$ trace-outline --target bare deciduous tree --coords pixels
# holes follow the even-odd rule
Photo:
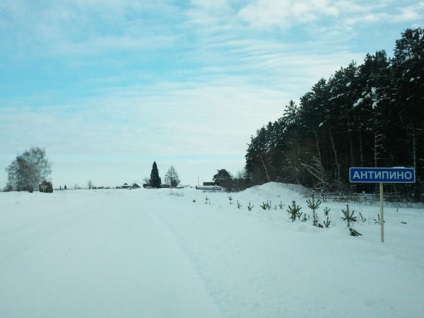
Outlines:
[[[165,182],[171,186],[173,188],[178,186],[180,182],[178,175],[178,174],[173,166],[171,166],[168,170],[165,176]]]
[[[31,191],[35,189],[41,181],[46,180],[51,172],[51,164],[46,157],[45,150],[37,147],[32,147],[31,149],[26,151],[22,154],[17,156],[16,158],[6,169],[8,176],[8,188],[19,191]]]

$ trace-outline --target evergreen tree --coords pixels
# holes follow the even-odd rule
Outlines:
[[[154,162],[152,168],[150,178],[150,186],[154,188],[160,188],[161,184],[161,179],[159,175],[159,173],[156,162]]]
[[[394,185],[394,190],[409,193],[412,186],[423,191],[424,165],[424,31],[420,28],[414,30],[406,30],[397,42],[393,59],[388,59],[385,51],[379,51],[373,55],[367,54],[363,64],[358,66],[353,62],[337,71],[327,81],[322,79],[306,94],[301,98],[298,107],[292,100],[286,107],[283,116],[276,121],[257,130],[256,136],[252,136],[247,150],[245,168],[247,176],[253,183],[258,184],[269,181],[293,182],[308,186],[317,186],[329,191],[342,190],[349,185],[348,178],[349,167],[354,166],[372,167],[413,166],[416,170],[417,181],[415,185]]]
[[[216,170],[218,171],[216,172],[218,173],[213,176],[213,180],[217,185],[221,186],[225,186],[228,182],[232,180],[232,177],[230,173],[225,169]]]
[[[424,31],[421,27],[416,29],[408,29],[402,34],[402,38],[396,41],[396,45],[392,67],[393,72],[392,91],[392,102],[389,109],[395,114],[392,119],[392,128],[389,132],[399,131],[399,135],[394,136],[396,142],[393,146],[393,156],[398,158],[397,165],[411,166],[416,169],[417,182],[415,186],[415,198],[418,200],[424,190],[423,184],[424,178],[424,72]]]

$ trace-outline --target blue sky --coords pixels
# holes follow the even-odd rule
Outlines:
[[[0,187],[6,186],[7,176],[4,170],[18,154],[33,146],[45,148],[53,170],[51,177],[55,185],[86,186],[89,179],[96,185],[113,186],[149,178],[153,161],[157,162],[161,177],[173,165],[179,174],[182,183],[195,185],[199,181],[209,181],[218,169],[226,169],[235,175],[243,169],[247,145],[257,129],[279,118],[292,98],[296,103],[320,78],[327,78],[342,66],[347,66],[353,59],[361,64],[366,54],[384,50],[391,56],[397,39],[406,28],[423,27],[424,1],[405,1],[379,0],[374,1],[286,0],[203,0],[185,1],[87,0],[61,1],[3,0],[0,4],[0,168]]]

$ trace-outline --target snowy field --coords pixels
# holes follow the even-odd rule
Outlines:
[[[169,190],[78,190],[56,191],[52,194],[32,193],[0,193],[0,317],[256,317],[386,317],[424,317],[424,212],[418,207],[399,207],[393,204],[385,205],[385,243],[380,243],[380,225],[375,223],[379,210],[379,203],[350,203],[349,208],[364,217],[353,227],[364,236],[352,237],[341,217],[347,203],[323,202],[317,212],[321,222],[326,219],[323,209],[329,207],[330,228],[314,228],[311,222],[291,221],[286,210],[293,200],[302,207],[302,212],[311,213],[298,187],[273,183],[232,194],[232,205],[228,193],[207,193],[193,189]],[[271,210],[263,210],[259,205],[271,201]],[[249,201],[255,207],[248,212]]]

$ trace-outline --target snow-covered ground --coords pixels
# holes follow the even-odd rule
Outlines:
[[[78,190],[56,191],[52,194],[32,193],[0,193],[0,317],[291,317],[424,317],[424,212],[418,207],[398,207],[392,204],[385,205],[385,243],[380,243],[380,226],[373,221],[379,212],[379,203],[349,203],[349,209],[366,218],[353,227],[364,236],[352,237],[341,218],[347,203],[323,202],[317,212],[321,222],[325,219],[323,209],[329,207],[330,228],[312,227],[312,220],[291,222],[286,208],[295,200],[304,212],[311,213],[298,186],[270,183],[238,193],[205,193],[196,189],[162,190]],[[273,209],[264,211],[259,205],[270,200]],[[248,212],[249,201],[255,207]]]

